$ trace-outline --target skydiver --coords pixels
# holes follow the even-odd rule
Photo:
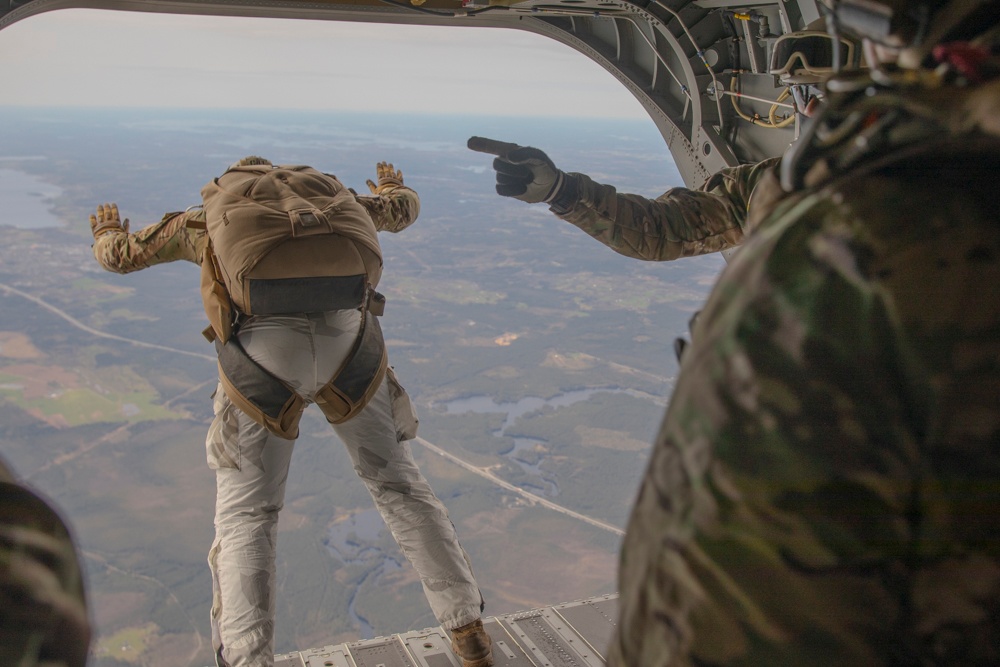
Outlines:
[[[206,332],[219,353],[220,384],[214,396],[214,418],[206,440],[208,464],[216,473],[215,539],[208,556],[213,583],[211,623],[216,662],[221,667],[271,667],[274,650],[276,529],[299,419],[306,405],[316,402],[345,446],[387,526],[420,577],[428,601],[437,620],[452,633],[452,648],[466,667],[492,666],[491,641],[482,624],[483,598],[448,513],[416,466],[406,440],[416,436],[417,419],[409,399],[388,365],[376,314],[381,314],[381,295],[374,291],[383,267],[377,231],[399,232],[416,221],[420,200],[392,164],[378,163],[377,182],[367,181],[372,194],[358,197],[334,177],[303,166],[275,166],[261,157],[240,160],[202,189],[203,206],[165,215],[160,222],[130,234],[115,204],[102,204],[90,218],[96,259],[107,270],[125,274],[164,262],[186,260],[202,266],[202,295],[211,326]]]
[[[825,105],[778,167],[781,196],[723,272],[699,319],[629,521],[619,563],[620,613],[607,660],[611,667],[658,667],[686,665],[925,665],[1000,665],[1000,377],[1000,221],[995,177],[1000,171],[1000,63],[995,39],[1000,32],[1000,2],[838,0],[830,27],[864,39],[871,71],[839,74],[828,81]]]

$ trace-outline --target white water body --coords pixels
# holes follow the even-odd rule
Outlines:
[[[3,168],[0,172],[0,224],[25,229],[36,229],[61,226],[61,221],[51,210],[57,197],[61,195],[62,189],[45,182],[33,175],[20,171]]]

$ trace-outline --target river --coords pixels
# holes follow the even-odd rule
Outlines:
[[[356,609],[357,596],[363,585],[370,578],[377,579],[387,573],[400,568],[400,563],[377,547],[372,545],[376,544],[381,531],[388,531],[377,509],[371,509],[358,512],[332,526],[327,535],[326,547],[335,557],[346,565],[359,565],[365,568],[365,574],[354,584],[354,591],[349,602],[348,611],[352,624],[357,628],[361,639],[369,639],[375,636],[374,629],[368,620],[359,614]]]
[[[515,402],[497,403],[492,397],[480,395],[456,399],[442,404],[447,414],[478,413],[499,413],[505,415],[502,426],[491,433],[497,437],[504,437],[507,430],[523,416],[540,410],[546,407],[556,408],[565,407],[588,400],[594,395],[600,393],[622,393],[646,399],[657,399],[643,392],[617,387],[602,387],[570,390],[547,399],[539,397],[524,397]],[[559,487],[554,477],[546,473],[541,467],[543,457],[530,457],[536,461],[526,460],[525,455],[529,452],[535,452],[539,446],[547,445],[547,441],[533,438],[513,437],[513,448],[501,454],[534,478],[535,484],[522,485],[525,489],[543,496],[554,497],[559,494]]]

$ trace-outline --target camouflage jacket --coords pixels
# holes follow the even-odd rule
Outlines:
[[[0,458],[0,601],[0,664],[29,667],[42,666],[83,667],[87,661],[91,630],[85,595],[81,560],[68,527],[52,506],[15,477],[4,461]]]
[[[132,233],[106,233],[96,240],[93,246],[94,257],[107,270],[119,273],[127,273],[165,262],[184,260],[200,264],[209,237],[204,230],[195,229],[188,226],[189,220],[204,221],[204,213],[201,207],[184,212],[167,213],[159,222]],[[380,195],[356,196],[357,200],[368,212],[379,231],[400,232],[416,220],[420,210],[419,199],[416,192],[406,187],[400,187]]]
[[[636,259],[662,261],[716,252],[740,245],[747,230],[748,211],[754,190],[762,178],[779,160],[775,158],[756,164],[725,169],[712,176],[700,189],[674,188],[653,200],[633,194],[619,194],[613,186],[596,183],[585,174],[573,173],[568,175],[576,187],[576,203],[566,212],[553,207],[553,212],[619,253]]]
[[[869,80],[831,94],[827,130],[851,122],[841,144],[822,146],[838,133],[805,134],[806,150],[781,164],[782,180],[801,177],[803,190],[782,200],[727,266],[698,320],[629,523],[620,564],[621,615],[608,664],[619,667],[712,666],[1000,665],[1000,319],[1000,227],[995,177],[1000,171],[1000,81],[971,89],[950,85],[886,88]]]

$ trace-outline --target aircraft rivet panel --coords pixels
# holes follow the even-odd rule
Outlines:
[[[400,639],[403,643],[408,653],[419,667],[460,667],[461,664],[450,649],[450,638],[441,627],[411,632],[400,635]]]
[[[484,627],[493,640],[493,649],[494,667],[537,667],[537,663],[527,656],[525,651],[514,639],[500,621],[495,618],[484,619]]]
[[[558,605],[554,607],[555,611],[578,633],[582,636],[590,647],[600,655],[606,656],[606,649],[611,640],[616,623],[617,613],[617,596],[609,598]]]
[[[349,644],[348,647],[357,667],[417,667],[413,661],[408,657],[402,643],[394,637],[382,640],[368,641],[355,644]]]
[[[287,667],[299,667],[300,664],[304,667],[357,667],[347,650],[343,645],[337,645],[301,652],[300,655],[303,663],[288,663]],[[286,667],[284,663],[280,663],[276,660],[275,667]]]
[[[604,653],[613,631],[618,609],[618,594],[609,594],[550,607],[494,617],[482,618],[484,627],[493,641],[494,667],[605,667]],[[275,657],[275,667],[460,667],[461,662],[450,650],[451,637],[441,626],[397,635],[328,646]]]
[[[518,642],[528,650],[533,659],[541,667],[604,667],[605,662],[602,656],[596,653],[584,639],[570,627],[568,623],[551,608],[537,611],[518,614],[502,618],[510,627],[513,635]]]

